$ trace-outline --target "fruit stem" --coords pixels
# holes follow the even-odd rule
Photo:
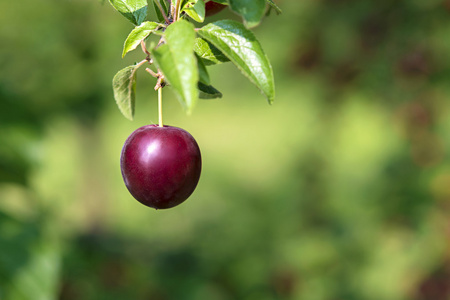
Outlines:
[[[162,110],[162,87],[158,88],[158,106],[159,122],[159,127],[163,127]]]

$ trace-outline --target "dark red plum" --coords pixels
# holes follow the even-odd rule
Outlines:
[[[205,3],[205,16],[208,17],[218,13],[219,12],[226,8],[226,5],[210,1],[209,1]]]
[[[192,194],[196,187],[200,177],[202,163],[200,150],[196,141],[188,132],[180,128],[170,126],[146,125],[134,131],[127,139],[122,150],[120,162],[122,174],[125,184],[132,196],[144,205],[158,209],[167,209],[181,204]]]

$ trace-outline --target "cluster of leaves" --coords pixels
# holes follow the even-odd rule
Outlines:
[[[185,110],[190,113],[199,98],[206,99],[221,98],[222,94],[212,86],[206,67],[230,61],[263,93],[270,104],[273,100],[275,94],[273,73],[271,65],[259,42],[249,28],[253,27],[259,24],[264,14],[274,10],[279,14],[280,10],[272,0],[259,0],[255,1],[237,0],[217,0],[211,1],[223,5],[227,5],[234,12],[242,16],[243,23],[231,20],[222,20],[207,24],[200,28],[195,28],[194,23],[203,23],[205,19],[205,0],[151,0],[156,11],[155,20],[147,20],[148,0],[109,0],[113,7],[135,25],[125,41],[122,56],[135,49],[140,45],[146,57],[140,62],[120,70],[113,78],[113,84],[114,96],[120,110],[127,119],[133,119],[134,111],[136,80],[136,70],[145,64],[150,66],[145,70],[157,79],[155,91],[167,85],[172,87]],[[147,41],[150,36],[159,36],[159,43],[153,42],[147,48]]]

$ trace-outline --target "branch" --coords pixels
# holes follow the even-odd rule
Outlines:
[[[158,7],[158,8],[160,11],[166,23],[166,24],[170,24],[170,21],[167,16],[159,1],[160,0],[153,1],[155,2]],[[169,6],[170,4],[171,0],[170,2],[169,0]]]

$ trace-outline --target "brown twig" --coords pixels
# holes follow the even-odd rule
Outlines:
[[[157,78],[161,75],[159,73],[155,73],[154,71],[149,68],[146,68],[145,71],[146,71],[152,76],[156,78]]]
[[[170,21],[164,10],[161,5],[159,1],[160,0],[155,0],[157,1],[154,1],[158,7],[158,8],[160,11],[166,23],[166,24],[170,24]],[[169,1],[169,6],[171,3],[171,1]]]
[[[147,55],[147,59],[149,62],[150,58],[150,52],[147,50],[144,40],[141,40],[141,48],[143,52]]]

